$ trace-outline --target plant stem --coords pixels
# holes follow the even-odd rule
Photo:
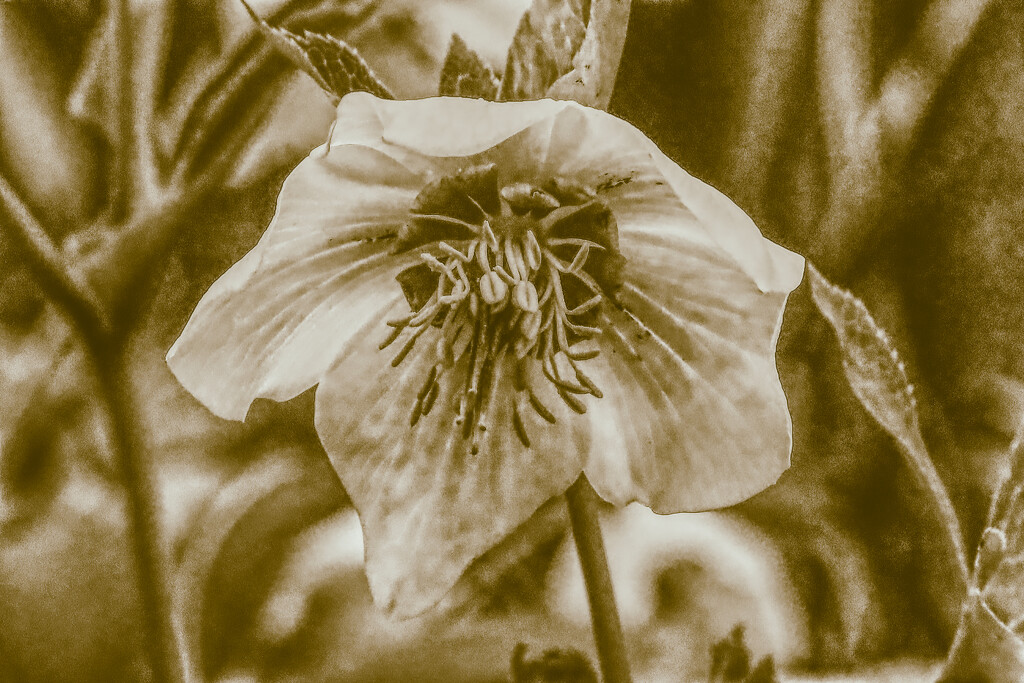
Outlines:
[[[93,348],[101,392],[108,412],[111,432],[111,446],[125,484],[129,507],[128,518],[142,614],[145,621],[144,635],[154,683],[177,683],[184,681],[183,660],[173,622],[171,602],[169,569],[160,539],[159,500],[158,486],[135,427],[135,416],[131,414],[132,399],[129,393],[125,353],[122,349]]]
[[[629,683],[631,679],[626,650],[598,518],[597,497],[585,475],[581,474],[579,478],[565,493],[573,532],[588,596],[595,642],[604,683]]]
[[[93,362],[109,421],[112,448],[123,478],[129,506],[128,518],[144,627],[144,636],[154,683],[177,683],[183,680],[182,659],[173,625],[170,605],[167,562],[160,543],[157,487],[135,430],[125,366],[127,358],[122,340],[113,327],[102,302],[88,283],[73,267],[13,188],[0,175],[0,212],[8,219],[6,232],[22,247],[39,283],[80,336]]]

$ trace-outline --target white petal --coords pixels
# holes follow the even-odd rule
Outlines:
[[[737,503],[771,485],[788,466],[791,443],[791,423],[773,357],[787,293],[762,292],[747,273],[718,249],[697,247],[687,241],[658,236],[634,237],[622,246],[627,259],[626,282],[617,297],[624,310],[606,307],[601,356],[585,364],[587,372],[604,392],[604,398],[587,402],[594,437],[585,472],[601,496],[620,505],[636,499],[662,513],[712,509]]]
[[[546,152],[541,176],[559,175],[598,188],[605,187],[599,192],[615,213],[621,231],[655,228],[683,233],[695,243],[716,245],[740,265],[763,292],[789,292],[799,284],[803,273],[803,258],[764,238],[751,219],[727,197],[711,186],[691,176],[661,152],[653,142],[629,123],[604,112],[573,104],[558,112],[550,127],[550,145]]]
[[[389,363],[402,345],[401,339],[383,352],[376,345],[388,334],[383,319],[408,312],[404,300],[366,325],[360,341],[343,354],[319,384],[316,396],[316,426],[322,442],[360,516],[365,538],[367,578],[376,604],[397,616],[413,616],[435,605],[453,586],[472,561],[507,536],[547,500],[564,492],[583,469],[580,454],[588,451],[588,425],[545,392],[546,405],[559,421],[552,426],[527,408],[522,415],[533,446],[524,447],[513,432],[512,414],[511,359],[504,361],[505,376],[497,376],[489,429],[479,441],[479,451],[474,454],[455,421],[469,368],[466,358],[439,376],[440,391],[430,413],[409,424],[418,393],[437,359],[432,335],[428,332],[396,368]]]
[[[570,103],[547,100],[496,103],[485,100],[453,97],[437,97],[414,100],[381,100],[365,92],[348,94],[340,103],[337,131],[347,136],[345,142],[378,145],[382,139],[385,150],[392,147],[403,148],[426,156],[443,157],[460,157],[478,154],[568,107]],[[346,132],[349,122],[354,124],[352,133]]]
[[[181,335],[167,354],[167,363],[182,385],[219,417],[243,419],[251,402],[258,397],[287,400],[315,384],[366,319],[378,313],[382,300],[400,293],[394,277],[414,257],[389,255],[390,236],[397,231],[424,180],[381,152],[359,146],[334,147],[326,158],[319,149],[301,163],[285,181],[274,220],[257,245],[217,281],[203,297]]]

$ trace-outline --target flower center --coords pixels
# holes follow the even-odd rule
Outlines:
[[[601,331],[594,325],[605,295],[618,289],[622,263],[613,216],[590,189],[553,178],[542,187],[520,183],[498,187],[494,164],[471,167],[431,183],[417,196],[410,222],[402,228],[395,245],[399,252],[421,247],[421,262],[397,276],[412,310],[409,315],[387,322],[392,329],[381,349],[405,339],[391,365],[398,366],[425,335],[434,336],[437,358],[415,399],[410,420],[412,426],[431,412],[442,381],[462,382],[462,394],[455,423],[476,454],[479,439],[489,428],[490,409],[500,376],[496,369],[509,355],[514,359],[513,387],[515,392],[512,419],[515,432],[524,446],[531,446],[522,413],[529,408],[552,424],[556,416],[541,401],[531,383],[532,367],[537,365],[567,406],[581,415],[587,409],[580,396],[603,396],[581,365],[599,353],[588,341]],[[456,366],[467,368],[465,376],[446,378]]]

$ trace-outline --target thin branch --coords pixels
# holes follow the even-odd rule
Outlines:
[[[573,70],[558,79],[552,86],[548,94],[557,99],[570,99],[598,109],[607,109],[610,102],[624,47],[630,13],[631,0],[592,0],[589,21],[584,39],[573,61]]]
[[[0,205],[8,217],[7,225],[9,233],[20,243],[37,278],[41,281],[58,304],[68,311],[69,317],[76,321],[86,334],[96,337],[106,337],[111,331],[111,322],[101,301],[88,282],[77,273],[16,191],[1,174],[0,176]]]

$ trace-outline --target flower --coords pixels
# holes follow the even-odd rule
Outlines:
[[[499,103],[457,98],[387,101],[359,92],[342,99],[332,140],[300,163],[283,184],[275,218],[257,245],[209,289],[166,359],[183,386],[220,417],[242,420],[255,397],[286,400],[318,383],[315,420],[319,437],[362,519],[369,586],[378,605],[401,615],[414,615],[437,603],[473,561],[584,473],[600,496],[618,506],[636,500],[660,513],[704,510],[737,503],[771,485],[788,466],[792,429],[774,358],[786,297],[802,278],[803,259],[764,238],[749,218],[724,195],[684,172],[633,126],[611,115],[576,104],[549,100]]]

